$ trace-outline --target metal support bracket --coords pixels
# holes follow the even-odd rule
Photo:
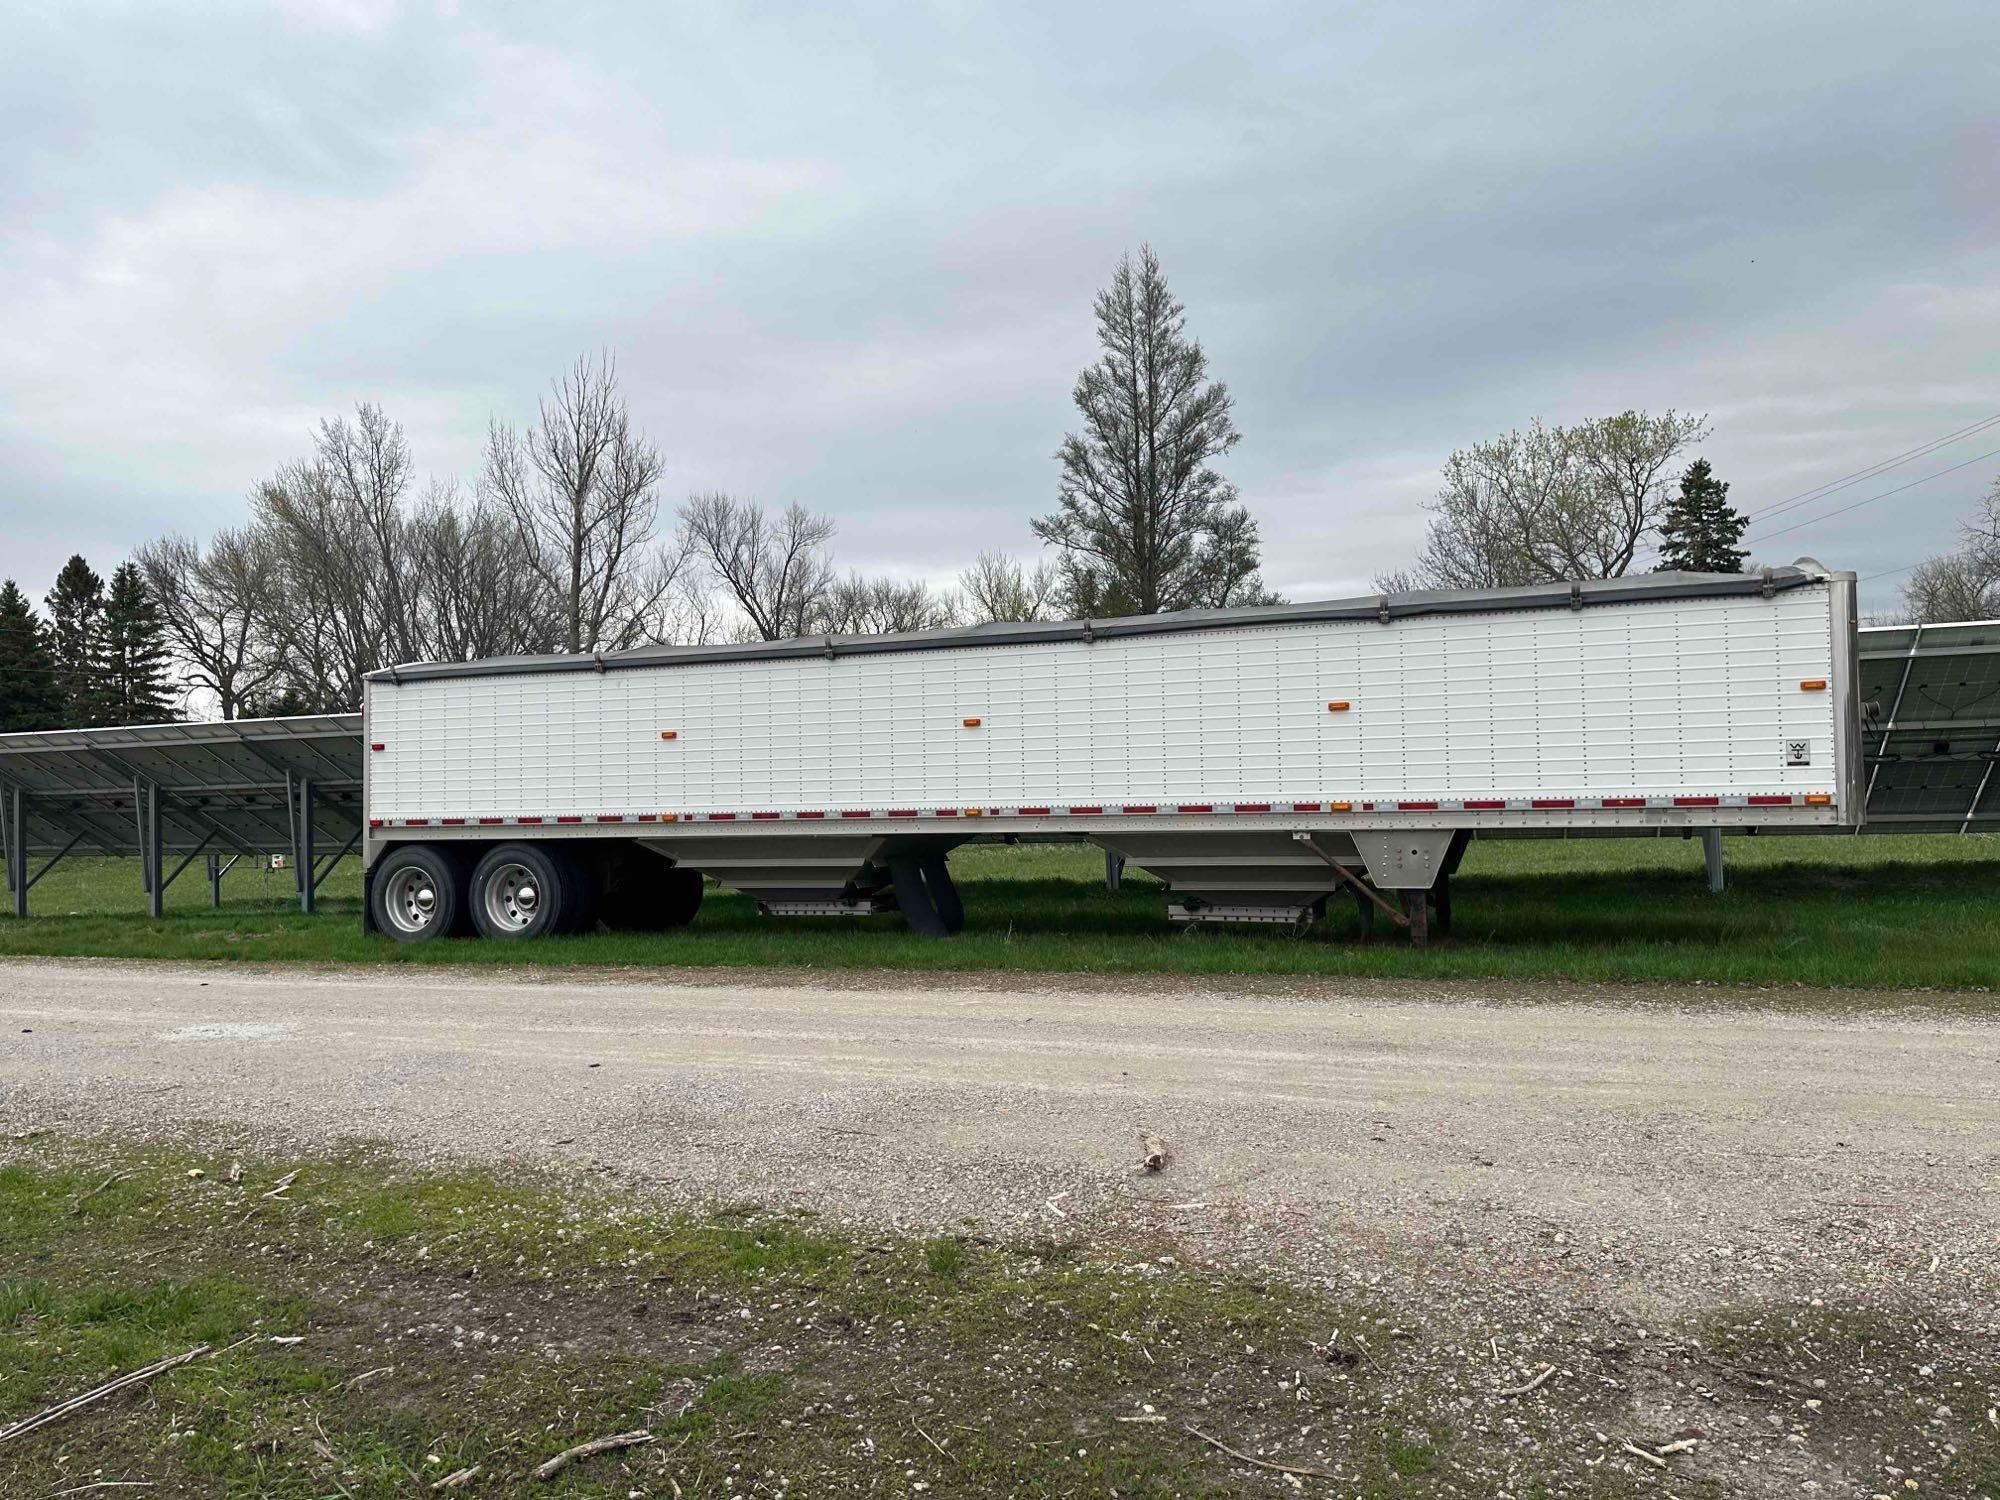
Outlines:
[[[1297,832],[1292,836],[1331,868],[1339,879],[1345,882],[1360,896],[1388,915],[1398,926],[1410,926],[1408,917],[1381,897],[1376,891],[1319,846],[1309,832]]]
[[[312,877],[310,883],[315,894],[339,861],[353,851],[362,836],[358,829],[339,851],[322,861],[317,871]]]

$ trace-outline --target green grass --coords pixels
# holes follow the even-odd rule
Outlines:
[[[1495,1388],[1526,1366],[1484,1367],[1493,1311],[1366,1249],[1316,1258],[1312,1286],[1276,1284],[1147,1247],[1087,1252],[1078,1244],[860,1234],[747,1204],[670,1213],[573,1180],[411,1168],[360,1150],[300,1161],[41,1135],[0,1144],[0,1428],[124,1373],[204,1345],[214,1352],[0,1448],[0,1494],[41,1496],[108,1482],[173,1496],[366,1498],[424,1493],[447,1473],[479,1469],[456,1493],[477,1496],[1212,1496],[1299,1493],[1273,1474],[1230,1459],[1196,1433],[1268,1460],[1333,1469],[1340,1485],[1306,1490],[1380,1500],[1511,1493],[1563,1500],[1633,1500],[1661,1482],[1621,1452],[1621,1433],[1657,1434],[1653,1402],[1632,1393],[1670,1379],[1712,1403],[1714,1441],[1747,1452],[1774,1406],[1826,1396],[1801,1455],[1819,1476],[1917,1472],[1925,1494],[1992,1494],[2000,1455],[1983,1413],[2000,1370],[1989,1337],[1923,1306],[1802,1305],[1781,1295],[1670,1319],[1642,1349],[1603,1337],[1603,1308],[1590,1306],[1579,1331],[1509,1335],[1564,1371],[1540,1398],[1501,1404]],[[544,1485],[528,1478],[539,1463],[576,1443],[640,1427],[654,1443],[580,1461]],[[1692,1463],[1671,1476],[1682,1500],[1736,1493]]]
[[[693,926],[665,935],[600,934],[522,945],[463,940],[408,947],[360,932],[357,870],[345,864],[327,881],[320,913],[308,919],[290,908],[289,875],[240,870],[227,878],[225,907],[211,912],[197,866],[171,890],[164,919],[146,918],[132,861],[67,860],[34,889],[31,919],[0,918],[0,953],[367,963],[632,965],[783,965],[828,968],[1658,981],[1877,987],[1991,987],[2000,978],[2000,845],[1987,837],[1731,838],[1728,891],[1713,897],[1703,888],[1700,843],[1676,838],[1474,843],[1455,885],[1456,934],[1419,953],[1386,924],[1364,945],[1348,904],[1304,935],[1249,927],[1178,927],[1165,921],[1160,884],[1136,873],[1117,894],[1103,889],[1101,854],[1087,846],[969,847],[952,856],[969,915],[965,933],[944,942],[913,937],[894,919],[761,919],[745,896],[713,889]]]
[[[1144,1403],[1240,1441],[1297,1453],[1306,1420],[1367,1496],[1425,1496],[1511,1455],[1471,1447],[1461,1468],[1390,1433],[1430,1430],[1438,1415],[1371,1365],[1328,1369],[1313,1339],[1387,1323],[1379,1312],[1338,1298],[1130,1259],[1098,1263],[990,1241],[863,1239],[760,1213],[659,1214],[599,1193],[482,1175],[415,1173],[366,1156],[302,1163],[252,1160],[233,1184],[224,1158],[38,1139],[0,1171],[0,1427],[123,1372],[206,1343],[218,1352],[7,1446],[6,1494],[44,1494],[102,1477],[176,1496],[406,1495],[461,1467],[482,1469],[461,1494],[522,1494],[535,1464],[578,1441],[644,1426],[657,1443],[577,1464],[537,1494],[852,1494],[917,1481],[936,1495],[1224,1495],[1265,1487],[1177,1426],[1118,1423]],[[1308,1368],[1313,1382],[1270,1411],[1274,1383]],[[284,1170],[302,1174],[285,1198],[264,1197]],[[115,1167],[132,1175],[92,1195]]]

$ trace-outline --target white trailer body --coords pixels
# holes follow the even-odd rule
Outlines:
[[[1165,876],[1183,897],[1179,914],[1295,919],[1362,868],[1379,888],[1423,889],[1450,864],[1452,835],[1477,829],[1854,826],[1862,815],[1853,577],[1804,564],[1751,576],[1668,575],[1510,590],[1435,593],[1096,622],[988,626],[914,634],[406,667],[370,676],[365,695],[367,858],[406,842],[625,840],[755,892],[775,911],[874,910],[866,871],[900,849],[940,853],[975,836],[1065,833],[1086,836]]]

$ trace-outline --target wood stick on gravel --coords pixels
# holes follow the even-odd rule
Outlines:
[[[1638,1457],[1658,1468],[1663,1469],[1667,1467],[1666,1461],[1657,1454],[1638,1446],[1628,1440],[1622,1443],[1623,1450]]]
[[[1537,1389],[1555,1374],[1557,1368],[1552,1364],[1545,1364],[1541,1370],[1527,1382],[1519,1385],[1500,1389],[1496,1394],[1505,1397],[1525,1395]]]
[[[919,1425],[913,1424],[916,1431],[925,1441],[943,1457],[949,1460],[950,1456],[947,1450],[933,1438]]]
[[[1699,1439],[1694,1437],[1689,1437],[1659,1445],[1656,1451],[1661,1455],[1665,1455],[1693,1450],[1698,1444]]]
[[[276,1197],[286,1192],[296,1181],[301,1174],[299,1170],[294,1170],[278,1180],[271,1189],[260,1195],[267,1199]]]
[[[135,1175],[131,1170],[117,1171],[108,1176],[95,1187],[82,1195],[72,1204],[70,1211],[72,1215],[80,1214],[84,1205],[119,1182],[129,1179]]]
[[[656,1439],[649,1430],[640,1429],[595,1439],[575,1446],[556,1455],[534,1470],[534,1477],[544,1480],[552,1478],[573,1462],[605,1452],[652,1443]]]
[[[1141,1166],[1147,1173],[1157,1173],[1163,1169],[1169,1158],[1168,1148],[1164,1139],[1152,1130],[1143,1129],[1139,1132],[1143,1153]]]
[[[211,1346],[203,1344],[179,1355],[170,1357],[120,1376],[93,1389],[44,1409],[0,1431],[0,1444],[51,1424],[91,1403],[130,1387],[144,1383],[161,1374],[211,1353]]]
[[[1328,1471],[1314,1467],[1288,1465],[1257,1458],[1233,1448],[1188,1424],[1184,1429],[1194,1436],[1229,1456],[1251,1466],[1270,1471],[1297,1476],[1336,1479],[1340,1477]]]
[[[473,1465],[455,1471],[432,1483],[429,1487],[433,1492],[454,1489],[469,1482],[481,1472],[483,1466]]]

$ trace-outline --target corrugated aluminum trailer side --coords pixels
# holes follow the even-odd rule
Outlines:
[[[1468,832],[1538,827],[1853,826],[1862,814],[1853,577],[1805,564],[1755,575],[1679,575],[1084,622],[398,668],[369,678],[365,699],[371,912],[398,936],[424,936],[468,920],[496,935],[572,927],[600,896],[622,920],[692,914],[692,870],[754,893],[772,913],[866,912],[897,904],[922,930],[951,931],[960,918],[945,856],[969,839],[1062,832],[1087,837],[1168,879],[1184,918],[1303,921],[1338,890],[1426,891],[1449,872]]]

